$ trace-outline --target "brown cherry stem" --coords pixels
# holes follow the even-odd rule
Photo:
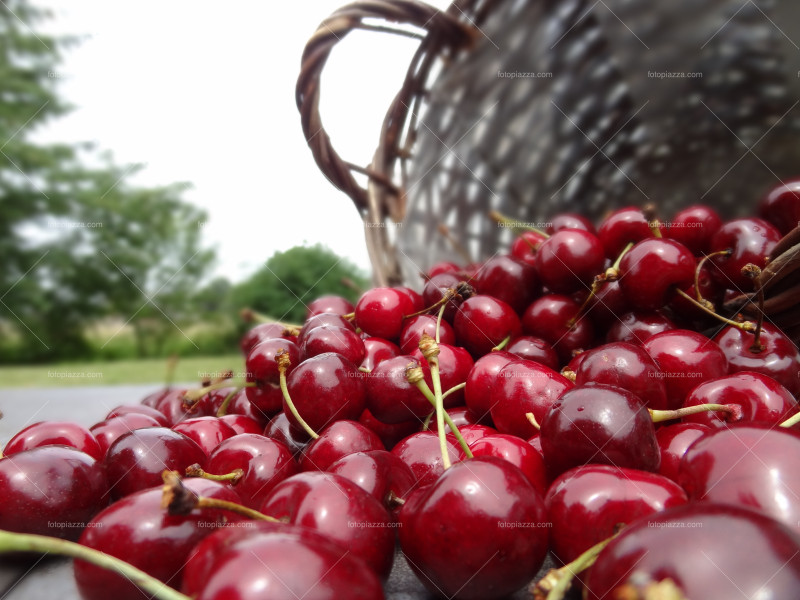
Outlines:
[[[762,352],[764,348],[760,341],[760,336],[763,323],[764,313],[764,304],[765,300],[763,287],[760,283],[759,278],[761,274],[761,269],[755,264],[749,263],[743,267],[741,271],[744,276],[756,282],[757,286],[756,292],[758,304],[758,312],[753,342],[750,348],[750,351],[757,354]]]
[[[746,332],[751,332],[755,331],[756,325],[750,321],[737,322],[726,318],[720,315],[682,290],[676,287],[676,293],[688,301],[699,309],[720,321]]]
[[[189,466],[185,469],[185,475],[188,477],[197,477],[219,482],[228,481],[234,486],[240,480],[244,473],[242,469],[238,468],[229,473],[220,475],[208,473],[201,468],[199,464],[196,463]]]
[[[731,249],[727,249],[704,255],[700,260],[699,260],[695,269],[694,280],[694,284],[697,301],[707,306],[712,304],[702,296],[699,283],[699,279],[700,273],[703,267],[708,260],[716,256],[727,256],[731,254]]]

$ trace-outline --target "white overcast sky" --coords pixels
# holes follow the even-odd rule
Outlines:
[[[184,197],[207,211],[210,219],[204,229],[205,243],[218,249],[217,273],[238,281],[253,272],[277,250],[320,242],[367,270],[369,264],[359,217],[346,196],[332,187],[319,172],[304,139],[294,101],[294,89],[304,45],[319,23],[347,0],[233,0],[223,3],[206,0],[33,0],[55,11],[55,20],[36,26],[49,32],[86,35],[82,44],[68,51],[57,73],[63,97],[77,108],[73,112],[36,132],[37,139],[51,141],[95,141],[101,149],[112,150],[117,163],[144,163],[147,169],[134,180],[145,185],[187,181],[195,186]],[[391,98],[399,87],[416,42],[387,34],[363,33],[346,38],[335,50],[322,81],[323,118],[334,143],[344,158],[360,164],[368,163],[377,144],[380,125]],[[445,8],[449,1],[435,0],[430,3]]]

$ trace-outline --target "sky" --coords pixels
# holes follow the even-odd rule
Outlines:
[[[83,42],[66,52],[63,63],[54,74],[63,97],[76,109],[33,133],[41,141],[95,141],[99,149],[112,151],[117,164],[143,164],[146,168],[131,181],[147,186],[187,181],[194,185],[183,197],[208,212],[208,220],[197,225],[203,229],[204,243],[217,249],[215,273],[239,282],[260,267],[273,253],[298,245],[321,243],[368,271],[369,265],[360,218],[348,197],[334,188],[318,170],[303,135],[293,93],[304,45],[320,23],[347,0],[233,0],[224,3],[201,0],[33,0],[54,12],[54,20],[35,26],[38,31],[83,35]],[[337,150],[347,161],[367,165],[376,147],[383,117],[403,78],[416,44],[405,37],[361,31],[338,43],[322,77],[322,120]],[[444,8],[450,2],[435,0],[430,3]]]

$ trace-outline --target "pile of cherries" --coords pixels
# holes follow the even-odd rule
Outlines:
[[[759,204],[760,217],[723,221],[709,206],[693,206],[662,222],[634,206],[613,212],[596,227],[580,215],[559,214],[547,231],[522,230],[509,252],[476,265],[436,264],[425,276],[422,294],[402,286],[364,291],[356,305],[329,295],[311,302],[303,326],[261,322],[241,339],[247,382],[222,379],[197,390],[163,389],[134,406],[121,406],[88,429],[71,422],[40,422],[25,428],[6,444],[0,464],[0,550],[26,551],[46,543],[25,533],[48,536],[53,550],[76,554],[75,578],[85,600],[139,600],[137,585],[152,585],[157,597],[209,600],[381,598],[398,551],[431,594],[460,599],[500,599],[529,584],[533,597],[556,599],[583,587],[586,598],[629,599],[797,598],[800,591],[800,353],[791,339],[766,319],[719,313],[729,298],[759,291],[759,276],[778,244],[800,221],[800,180],[774,188]],[[161,582],[104,569],[105,554],[119,558]],[[549,554],[563,566],[531,584]]]

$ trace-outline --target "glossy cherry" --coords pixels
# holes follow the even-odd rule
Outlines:
[[[539,246],[548,236],[541,233],[530,231],[524,231],[516,237],[512,243],[510,251],[512,256],[530,265],[535,266],[536,260],[536,253]]]
[[[679,211],[671,221],[662,226],[662,231],[665,236],[682,244],[686,247],[696,256],[701,256],[709,251],[712,238],[722,225],[722,220],[717,212],[709,206],[703,205],[694,205]]]
[[[598,237],[603,247],[606,257],[614,262],[629,243],[636,243],[645,239],[654,237],[648,220],[640,208],[626,207],[617,210],[603,220],[598,230]]]
[[[368,372],[373,370],[381,361],[397,356],[401,354],[400,348],[395,344],[382,338],[368,337],[363,340],[365,348],[365,355],[361,362],[360,367]]]
[[[385,423],[376,419],[368,409],[365,409],[358,421],[375,432],[381,439],[386,449],[390,450],[400,441],[413,433],[419,431],[421,424],[417,418],[394,424]]]
[[[410,435],[399,442],[392,448],[391,453],[403,461],[411,470],[415,476],[419,486],[423,487],[436,481],[444,471],[438,436],[437,434],[431,431],[423,431]],[[452,463],[458,462],[460,458],[460,449],[453,435],[447,435],[447,453]]]
[[[531,360],[545,365],[555,370],[559,367],[559,358],[557,353],[551,344],[543,339],[535,336],[525,335],[513,338],[505,347],[505,351],[515,356],[519,359]]]
[[[744,218],[730,221],[724,224],[712,238],[711,252],[729,250],[731,254],[714,256],[711,260],[716,268],[711,270],[711,274],[727,288],[744,291],[753,290],[753,281],[741,273],[742,269],[745,265],[752,263],[760,268],[764,268],[766,259],[782,236],[779,230],[768,222],[758,218]]]
[[[415,386],[409,383],[406,377],[407,368],[419,365],[419,361],[411,356],[400,356],[384,361],[378,365],[366,377],[367,407],[375,418],[385,423],[400,423],[415,418],[423,418],[432,411],[431,404]]]
[[[431,277],[425,284],[423,291],[423,298],[425,306],[432,306],[441,301],[445,293],[450,289],[455,289],[463,280],[461,277],[453,273],[443,273]],[[446,303],[446,307],[444,313],[444,319],[451,321],[458,307],[459,303],[458,299],[451,299]]]
[[[163,413],[152,407],[141,404],[137,404],[135,405],[121,405],[113,409],[106,415],[105,419],[109,419],[131,413],[146,415],[154,419],[162,426],[168,426],[168,422]]]
[[[283,324],[277,323],[261,323],[248,330],[242,337],[239,344],[243,355],[246,357],[255,345],[267,339],[280,338],[292,341],[296,340],[296,336],[292,335]]]
[[[677,482],[680,464],[687,450],[693,442],[713,430],[705,424],[686,422],[663,425],[656,430],[656,438],[659,446],[661,458],[661,463],[658,473]]]
[[[265,425],[248,416],[240,414],[228,414],[218,418],[233,430],[235,435],[243,433],[253,433],[262,434]],[[249,405],[249,400],[244,396],[248,404]]]
[[[518,337],[521,333],[521,325],[520,320],[513,308],[509,304],[489,296],[479,294],[469,298],[462,303],[455,315],[453,325],[458,343],[469,351],[473,357],[479,357],[489,352],[507,338]]]
[[[419,347],[419,342],[423,333],[427,333],[431,337],[436,337],[437,317],[434,315],[419,315],[405,320],[400,337],[399,344],[403,354],[410,354]],[[456,336],[452,326],[444,318],[441,322],[439,330],[439,339],[441,343],[451,344],[455,344],[456,340]]]
[[[173,427],[173,430],[182,433],[197,443],[203,450],[206,454],[210,454],[223,440],[233,437],[237,433],[226,422],[216,417],[198,417],[185,420]]]
[[[634,245],[622,258],[619,265],[619,281],[622,291],[631,305],[638,310],[654,310],[665,306],[673,297],[675,289],[690,285],[694,278],[695,270],[695,260],[691,252],[680,243],[664,238],[654,238],[643,240]]]
[[[592,233],[575,229],[564,229],[556,232],[540,244],[536,253],[536,265],[537,273],[542,284],[554,293],[568,293],[589,288],[595,276],[602,272],[605,261],[603,247],[599,239]]]
[[[100,447],[103,456],[108,449],[118,438],[127,433],[136,429],[151,427],[159,427],[160,425],[156,420],[151,417],[144,414],[131,413],[127,413],[116,417],[105,420],[93,425],[90,430]]]
[[[484,262],[472,283],[479,294],[490,296],[507,304],[517,313],[521,313],[536,296],[539,289],[537,272],[534,266],[512,256],[504,255],[497,255]]]
[[[331,313],[339,315],[344,315],[349,314],[354,311],[354,306],[349,300],[337,295],[323,295],[312,300],[306,307],[306,319],[318,314],[325,313]]]
[[[519,360],[517,356],[505,351],[496,351],[484,355],[475,362],[467,377],[464,397],[466,405],[479,420],[489,415],[495,401],[492,394],[492,390],[501,369],[511,362]]]
[[[758,207],[759,215],[773,225],[784,235],[800,224],[800,179],[794,178],[785,181],[769,190],[760,201]]]
[[[76,448],[98,460],[102,459],[104,452],[93,435],[88,429],[77,423],[69,421],[42,421],[27,426],[11,438],[2,451],[2,455],[8,456],[33,448],[52,445],[62,445]]]
[[[568,362],[575,351],[589,349],[593,344],[595,335],[593,321],[581,313],[581,304],[568,296],[556,294],[547,294],[534,301],[525,311],[522,318],[524,333],[539,337],[550,343],[557,352],[562,363]]]
[[[281,409],[283,402],[283,398],[279,384],[279,372],[276,357],[279,352],[284,351],[288,352],[290,363],[286,374],[291,372],[300,362],[300,351],[297,345],[284,339],[274,338],[261,342],[253,348],[247,356],[245,363],[246,381],[255,385],[246,389],[246,394],[249,400],[259,412],[268,415],[273,415]]]
[[[302,471],[326,471],[335,462],[343,457],[356,452],[365,452],[375,450],[385,450],[383,443],[377,434],[357,421],[345,420],[339,420],[329,425],[319,433],[319,437],[311,441],[304,449],[300,458],[300,467]]]
[[[439,343],[439,356],[438,356],[441,384],[443,393],[455,386],[465,382],[474,363],[470,353],[462,347]],[[417,349],[411,354],[419,363],[422,368],[426,383],[430,389],[434,390],[428,363]],[[463,389],[450,394],[445,400],[445,408],[462,405],[464,401],[464,394]]]
[[[327,471],[345,477],[358,485],[377,499],[389,510],[395,510],[398,506],[397,499],[405,499],[412,490],[417,487],[417,479],[409,466],[396,456],[385,450],[373,450],[365,452],[356,452],[343,457],[329,466]]]
[[[155,408],[165,416],[170,427],[175,425],[185,419],[200,416],[209,416],[211,413],[211,407],[204,403],[196,403],[193,405],[185,400],[186,389],[173,389],[163,396],[156,405]]]
[[[282,411],[271,419],[265,428],[264,435],[279,441],[288,447],[291,451],[293,455],[298,455],[311,439],[308,434],[297,425],[293,424]]]
[[[543,457],[529,444],[519,437],[506,434],[494,433],[488,433],[468,445],[474,457],[485,456],[493,456],[507,461],[520,469],[539,494],[543,496],[547,491],[549,482]],[[463,461],[465,457],[462,449],[461,456]]]
[[[364,292],[358,301],[355,308],[355,320],[359,327],[369,335],[380,337],[390,340],[395,340],[399,338],[402,329],[404,317],[415,312],[413,303],[407,294],[393,288],[379,287]]]
[[[563,229],[580,229],[595,234],[595,228],[591,221],[582,215],[575,213],[560,213],[552,217],[546,229],[546,233],[550,234]]]
[[[330,313],[321,313],[312,316],[307,319],[303,325],[296,339],[296,344],[300,347],[304,342],[306,337],[316,328],[325,326],[334,327],[339,327],[355,331],[355,328],[350,320],[338,314]]]
[[[616,321],[611,324],[606,333],[606,342],[629,342],[635,344],[642,344],[653,335],[679,328],[671,319],[656,311],[632,311],[619,316]]]
[[[356,332],[346,328],[327,325],[314,328],[305,336],[300,348],[303,359],[329,352],[337,352],[358,366],[365,357],[366,352],[363,340]]]

